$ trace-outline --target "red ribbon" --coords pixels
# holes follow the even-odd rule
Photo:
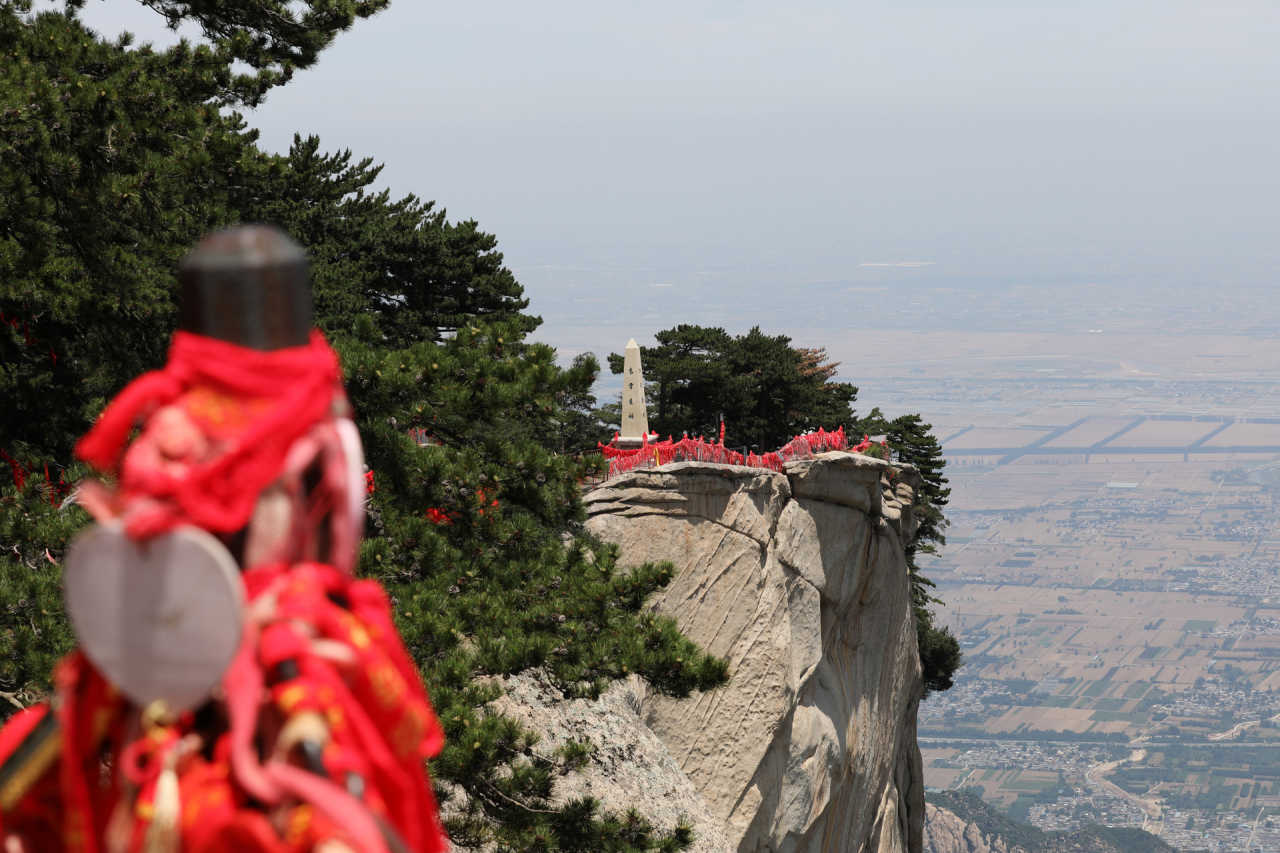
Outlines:
[[[785,462],[832,450],[865,451],[871,444],[868,437],[854,447],[848,447],[843,426],[831,433],[821,428],[815,432],[797,436],[777,451],[763,454],[749,453],[745,455],[728,449],[724,445],[724,424],[722,420],[718,442],[712,443],[701,437],[690,439],[686,433],[679,441],[668,440],[650,444],[647,435],[639,448],[621,448],[616,446],[617,435],[609,445],[598,444],[599,451],[609,462],[609,477],[652,464],[663,465],[673,461],[701,461],[782,471]]]
[[[129,521],[129,534],[144,539],[188,522],[212,531],[229,532],[245,526],[261,491],[278,476],[290,446],[327,415],[341,383],[338,358],[319,332],[313,332],[308,345],[264,352],[184,332],[175,333],[166,368],[145,374],[126,387],[103,412],[95,426],[76,446],[76,455],[103,471],[120,474],[120,490],[125,498],[144,496],[158,499],[156,510]],[[230,446],[209,462],[198,464],[179,478],[157,470],[121,464],[121,456],[137,422],[198,386],[244,400],[268,401],[265,412],[232,438]]]

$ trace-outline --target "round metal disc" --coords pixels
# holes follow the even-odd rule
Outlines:
[[[218,540],[203,530],[187,526],[140,543],[127,538],[118,522],[94,526],[75,538],[64,562],[64,593],[68,614],[81,647],[96,667],[129,698],[143,709],[160,699],[173,714],[199,706],[220,682],[240,643],[244,615],[243,589],[234,560]]]

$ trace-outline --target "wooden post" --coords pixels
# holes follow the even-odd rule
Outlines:
[[[180,302],[179,329],[254,349],[270,350],[307,344],[312,325],[312,297],[307,260],[303,249],[280,229],[270,226],[254,225],[230,228],[207,236],[189,253],[179,266]]]

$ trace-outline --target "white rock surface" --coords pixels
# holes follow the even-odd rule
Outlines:
[[[584,772],[570,772],[556,780],[553,802],[562,803],[589,795],[600,801],[603,810],[620,814],[633,807],[667,832],[683,821],[696,827],[692,853],[723,853],[729,846],[708,806],[661,741],[639,718],[638,678],[622,682],[596,700],[567,699],[536,670],[501,680],[505,693],[490,706],[542,736],[536,749],[546,756],[570,741],[591,743],[595,749]]]
[[[915,471],[856,454],[832,453],[788,465],[785,474],[699,463],[681,463],[619,476],[587,496],[588,530],[619,545],[622,565],[669,559],[678,569],[677,577],[652,602],[653,609],[672,616],[689,637],[729,662],[731,681],[726,687],[681,701],[653,694],[639,697],[644,719],[704,799],[708,815],[733,851],[919,853],[924,812],[922,775],[914,725],[921,687],[903,545],[916,529],[910,503],[919,479]]]
[[[1027,853],[1023,847],[1016,845],[1010,848],[1002,838],[989,836],[982,832],[976,824],[967,822],[949,810],[929,804],[924,827],[924,853]]]

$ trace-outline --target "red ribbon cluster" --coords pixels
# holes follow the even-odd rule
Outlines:
[[[13,482],[16,488],[20,490],[25,484],[26,478],[32,471],[2,449],[0,449],[0,458],[10,466]]]
[[[23,336],[25,345],[29,348],[34,346],[38,343],[32,335],[26,320],[0,312],[0,324],[8,325],[17,332],[21,326],[21,332]],[[57,359],[56,353],[50,345],[48,352],[53,363],[56,367]]]
[[[13,482],[16,488],[20,490],[24,487],[27,477],[41,469],[27,466],[0,448],[0,460],[9,465]],[[45,462],[43,469],[45,480],[49,487],[49,503],[56,507],[70,491],[72,485],[67,483],[61,470],[56,483],[51,477],[49,467]]]
[[[137,378],[111,402],[91,431],[77,444],[76,454],[105,472],[119,472],[121,497],[146,496],[155,502],[148,512],[126,522],[130,535],[144,537],[162,533],[186,521],[214,532],[233,532],[248,522],[260,493],[278,476],[290,446],[328,414],[341,378],[337,356],[317,331],[308,345],[264,352],[180,331],[174,335],[167,366]],[[238,409],[252,403],[261,412],[230,438],[230,447],[176,476],[151,463],[131,465],[128,456],[121,460],[135,424],[197,387],[238,402]],[[207,419],[212,430],[227,413],[212,410]]]
[[[462,515],[457,511],[447,511],[434,507],[426,509],[425,515],[431,522],[437,525],[450,525]],[[484,516],[489,509],[495,509],[501,505],[497,498],[489,499],[488,494],[484,489],[476,489],[477,500],[480,505],[477,511],[477,515]]]
[[[308,853],[335,839],[362,853],[384,853],[405,848],[416,853],[443,853],[448,847],[422,762],[440,752],[444,737],[413,663],[395,631],[387,595],[376,582],[355,579],[329,566],[306,563],[260,567],[244,575],[247,596],[269,615],[254,627],[224,680],[228,714],[226,727],[211,740],[191,713],[140,735],[131,727],[129,705],[77,651],[60,663],[55,675],[62,703],[56,710],[43,703],[15,716],[0,732],[0,758],[8,758],[44,714],[57,714],[63,739],[59,761],[0,822],[0,832],[17,832],[37,850],[52,853],[102,853],[110,836],[132,853],[143,853],[157,810],[160,771],[172,759],[182,807],[176,827],[182,850],[194,853]],[[308,714],[323,720],[329,737],[316,743],[318,767],[303,770],[281,754],[260,761],[256,745],[262,717],[286,722]],[[137,787],[128,825],[111,828],[127,781]],[[103,753],[112,754],[123,776],[102,773]],[[203,740],[198,749],[179,750],[194,730]],[[393,827],[400,845],[388,843],[387,827]]]
[[[737,452],[724,447],[724,425],[722,421],[718,443],[712,443],[701,437],[691,439],[686,435],[677,441],[670,439],[651,443],[647,437],[639,448],[619,448],[614,443],[597,445],[609,463],[609,476],[615,476],[637,468],[662,465],[677,461],[700,461],[781,471],[787,461],[833,450],[865,451],[872,443],[866,435],[860,443],[852,447],[848,447],[843,426],[830,433],[821,428],[815,432],[798,435],[777,451],[762,454]]]

